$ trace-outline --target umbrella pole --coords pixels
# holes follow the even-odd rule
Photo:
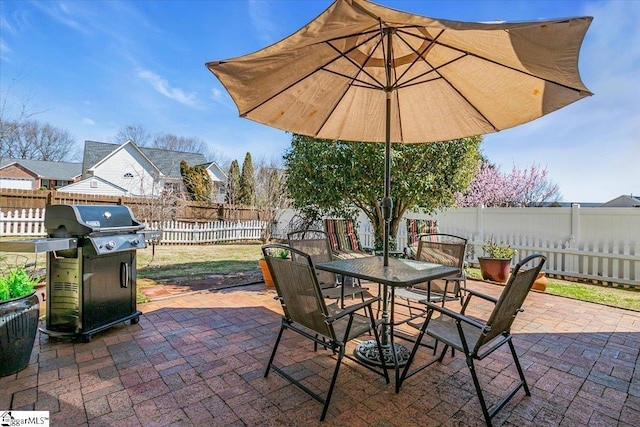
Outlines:
[[[388,266],[389,248],[390,223],[392,211],[392,200],[390,196],[391,154],[391,107],[392,81],[391,77],[392,59],[393,55],[392,50],[392,37],[393,29],[389,28],[382,29],[387,39],[387,46],[385,62],[385,68],[387,83],[385,90],[386,95],[385,116],[385,170],[384,197],[382,203],[382,210],[384,221],[383,258],[383,266]]]

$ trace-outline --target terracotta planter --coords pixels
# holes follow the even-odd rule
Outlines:
[[[262,272],[264,281],[266,285],[266,286],[271,287],[275,286],[269,270],[267,264],[265,260],[259,260],[259,266]]]
[[[26,296],[5,301],[0,303],[0,377],[16,373],[26,368],[29,363],[37,331],[39,312],[39,301],[37,295],[33,292]]]
[[[495,258],[479,257],[478,259],[483,280],[487,280],[505,284],[509,278],[511,265],[511,259],[501,258]]]
[[[538,274],[536,279],[532,287],[532,289],[543,292],[545,291],[548,284],[548,278],[546,278],[545,274],[546,273],[542,272]]]

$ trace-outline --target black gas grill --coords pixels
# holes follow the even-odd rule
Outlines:
[[[25,252],[28,244],[34,252],[47,252],[47,301],[46,326],[40,330],[50,336],[65,337],[80,337],[87,341],[96,333],[128,320],[133,324],[138,322],[141,312],[136,309],[136,250],[145,248],[148,240],[157,241],[161,234],[157,231],[143,231],[144,225],[136,220],[128,207],[117,205],[50,205],[46,207],[44,222],[49,238],[23,241],[21,250],[16,247],[10,250]]]

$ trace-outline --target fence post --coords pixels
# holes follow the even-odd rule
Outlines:
[[[571,227],[569,239],[565,249],[576,250],[580,242],[580,205],[574,202],[571,206]],[[578,271],[579,256],[574,254],[567,255],[566,272],[570,272],[574,273]]]
[[[480,242],[484,242],[484,211],[485,207],[482,203],[477,207],[476,211],[477,215],[477,226],[476,226],[479,239]]]

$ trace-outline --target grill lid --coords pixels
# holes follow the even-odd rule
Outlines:
[[[44,225],[50,235],[54,237],[82,236],[99,232],[132,232],[143,229],[144,225],[135,219],[129,207],[120,205],[48,205],[45,211]]]

